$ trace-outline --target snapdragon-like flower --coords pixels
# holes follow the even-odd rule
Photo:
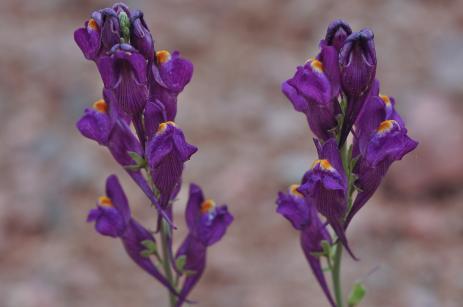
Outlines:
[[[175,290],[158,270],[150,259],[141,255],[142,251],[146,249],[141,242],[147,240],[155,242],[155,239],[149,231],[142,226],[132,217],[127,198],[116,176],[110,175],[106,182],[106,196],[101,196],[98,200],[97,207],[89,211],[87,222],[95,222],[95,228],[98,233],[115,238],[120,238],[126,251],[133,261],[145,271],[154,277],[175,294]]]
[[[222,238],[228,227],[233,222],[233,216],[229,213],[226,205],[217,206],[213,200],[205,199],[201,188],[194,184],[190,185],[189,197],[185,214],[189,232],[185,240],[177,251],[176,258],[185,257],[185,262],[183,268],[181,268],[181,273],[186,275],[180,291],[180,297],[176,306],[181,306],[184,301],[203,274],[206,264],[206,260],[207,248],[214,244]]]
[[[158,130],[147,146],[146,153],[147,160],[150,171],[153,177],[153,181],[161,196],[160,201],[162,207],[167,207],[174,195],[174,191],[178,190],[185,162],[197,151],[196,147],[187,143],[182,130],[177,127],[174,122],[169,121],[160,124]]]
[[[290,186],[287,192],[278,194],[277,205],[277,212],[285,217],[292,224],[294,228],[300,231],[300,243],[309,264],[317,280],[332,306],[336,306],[333,299],[326,281],[323,271],[320,258],[317,254],[323,252],[322,242],[331,243],[331,238],[325,226],[321,221],[314,205],[308,201],[298,190],[300,186],[296,184]]]
[[[347,101],[347,107],[345,113],[339,144],[340,148],[343,145],[356,120],[369,96],[370,90],[375,78],[377,61],[374,43],[374,33],[369,29],[365,29],[351,34],[346,40],[340,52],[339,60],[341,71],[341,81],[342,89]]]
[[[298,191],[303,194],[307,201],[315,206],[318,212],[324,216],[332,227],[338,237],[352,256],[354,257],[350,249],[344,232],[343,219],[347,209],[347,198],[348,184],[346,175],[343,166],[339,150],[335,138],[329,140],[322,145],[315,141],[317,147],[319,158],[312,165],[311,169],[305,173]]]
[[[166,50],[161,50],[156,53],[156,61],[151,64],[149,72],[150,88],[150,101],[158,101],[163,104],[166,116],[166,120],[170,121],[174,121],[177,111],[177,96],[182,92],[184,88],[191,80],[193,72],[193,66],[191,62],[181,57],[178,51],[173,52],[173,54]]]

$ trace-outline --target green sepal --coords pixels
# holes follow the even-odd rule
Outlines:
[[[157,253],[157,246],[156,242],[155,242],[151,240],[145,240],[140,243],[147,249],[142,252],[146,251],[150,253],[150,254],[154,254]]]
[[[325,256],[325,253],[323,252],[312,252],[309,254],[315,257],[320,257]]]
[[[179,256],[176,260],[176,266],[179,271],[182,272],[184,271],[184,269],[186,262],[187,258],[186,255],[183,255]]]
[[[332,248],[329,242],[325,240],[324,240],[320,242],[323,250],[322,255],[328,257],[330,257]]]
[[[183,271],[183,273],[186,277],[191,276],[196,274],[198,272],[191,270],[187,270]]]
[[[153,253],[148,250],[144,250],[140,252],[140,255],[145,258],[149,258]]]
[[[348,299],[348,306],[350,307],[354,307],[358,305],[362,300],[366,294],[366,290],[362,282],[356,282],[353,286]]]
[[[128,154],[132,159],[135,163],[136,164],[125,166],[124,165],[125,169],[132,171],[137,171],[146,167],[147,163],[145,159],[136,152],[131,151],[127,151]]]

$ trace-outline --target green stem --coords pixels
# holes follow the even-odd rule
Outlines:
[[[334,255],[332,271],[331,270],[333,286],[335,297],[337,307],[343,307],[342,287],[340,278],[341,266],[342,253],[343,249],[342,242],[338,241],[335,246],[336,246],[335,255]]]
[[[162,248],[163,260],[162,262],[165,274],[165,276],[169,283],[175,288],[173,276],[170,264],[169,257],[169,248],[168,244],[170,233],[170,231],[168,223],[163,220],[162,219],[162,223],[160,233],[162,244]],[[170,307],[175,307],[176,305],[176,298],[174,294],[169,290],[169,297]]]

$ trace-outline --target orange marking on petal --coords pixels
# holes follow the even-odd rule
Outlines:
[[[315,71],[321,73],[323,73],[323,63],[320,61],[316,59],[312,59],[310,65],[311,63],[311,68]]]
[[[386,106],[390,106],[391,105],[391,101],[389,97],[390,96],[380,94],[379,97],[382,99]]]
[[[112,202],[110,198],[106,196],[100,196],[98,199],[98,204],[101,206],[111,207],[113,206]]]
[[[330,171],[334,170],[333,166],[331,164],[328,160],[324,159],[319,159],[314,161],[311,167],[312,169],[318,165],[320,165],[320,166],[322,170],[326,170]]]
[[[297,184],[292,184],[289,188],[289,193],[293,196],[299,197],[303,197],[303,196],[302,192],[301,194],[297,189],[301,186]]]
[[[163,64],[167,62],[171,59],[171,54],[166,50],[161,50],[156,52],[156,57],[159,64]]]
[[[97,22],[92,18],[90,19],[89,20],[87,25],[89,29],[94,30],[98,30],[99,27],[98,26]]]
[[[176,126],[174,122],[172,121],[166,121],[168,122],[164,122],[159,125],[157,132],[157,134],[160,134],[166,131],[166,130],[169,125],[174,127]]]
[[[210,199],[207,199],[201,204],[200,209],[201,214],[205,214],[208,213],[215,208],[216,205],[214,201]]]
[[[394,120],[386,120],[382,122],[381,123],[377,129],[377,132],[380,133],[384,133],[390,131],[397,122]]]
[[[92,106],[94,109],[102,113],[106,113],[108,109],[108,104],[102,99],[95,101]]]

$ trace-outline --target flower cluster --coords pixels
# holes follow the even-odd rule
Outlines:
[[[187,142],[183,132],[175,123],[178,96],[191,79],[194,66],[177,52],[170,53],[165,50],[155,51],[154,41],[140,11],[131,11],[126,5],[119,3],[110,7],[93,12],[83,27],[75,31],[74,38],[86,58],[94,62],[99,70],[104,86],[102,93],[103,98],[96,101],[77,122],[77,127],[81,134],[107,148],[115,159],[127,172],[149,199],[158,212],[157,230],[154,234],[141,225],[131,214],[127,199],[117,178],[113,175],[107,178],[106,195],[99,198],[96,208],[89,211],[88,222],[95,222],[95,229],[102,235],[120,238],[128,254],[139,266],[158,280],[169,290],[171,306],[181,306],[205,269],[207,247],[221,239],[233,219],[225,205],[216,207],[213,201],[204,199],[201,189],[195,185],[191,185],[186,214],[189,232],[184,242],[175,254],[172,249],[172,231],[176,228],[173,223],[172,205],[181,187],[181,178],[185,163],[198,149]],[[163,252],[161,256],[155,236],[157,232],[161,237]],[[159,270],[164,267],[164,274]]]
[[[332,272],[334,288],[338,286],[339,272],[336,261],[339,261],[342,245],[355,258],[349,246],[345,231],[354,216],[374,194],[390,165],[417,147],[417,142],[408,137],[404,123],[395,109],[395,100],[391,97],[379,94],[379,81],[375,79],[376,68],[377,64],[373,32],[367,28],[353,33],[349,24],[337,19],[329,25],[325,38],[320,43],[320,53],[315,57],[310,59],[302,66],[298,67],[294,77],[283,83],[282,90],[296,110],[305,114],[310,128],[316,137],[314,141],[318,154],[318,158],[304,175],[301,183],[290,187],[287,192],[280,192],[277,201],[277,211],[290,221],[295,228],[300,231],[301,243],[305,255],[318,281],[332,306],[342,305],[342,298],[339,289],[335,289],[336,302],[332,296],[324,275],[321,263],[323,257],[327,259],[328,269]],[[351,145],[345,144],[351,131],[353,140]],[[328,225],[332,228],[335,238],[328,230]],[[338,256],[333,256],[337,248]]]

